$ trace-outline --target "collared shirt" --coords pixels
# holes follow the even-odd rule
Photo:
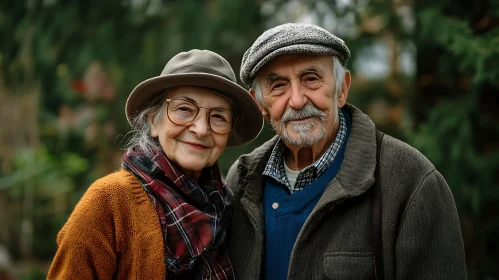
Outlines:
[[[341,110],[339,110],[340,123],[337,134],[333,143],[321,157],[311,165],[301,170],[297,178],[294,186],[290,185],[287,179],[284,168],[284,154],[286,147],[281,138],[275,145],[273,149],[268,162],[263,173],[263,175],[271,177],[280,183],[288,187],[291,193],[301,190],[322,175],[335,159],[338,152],[342,146],[346,138],[347,130],[346,119]]]

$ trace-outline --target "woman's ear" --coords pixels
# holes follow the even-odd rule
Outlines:
[[[159,133],[158,128],[155,124],[153,118],[154,117],[150,114],[149,113],[147,117],[150,127],[150,133],[153,138],[156,137],[158,137]]]

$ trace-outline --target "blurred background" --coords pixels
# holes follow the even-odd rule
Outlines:
[[[369,115],[382,130],[416,147],[431,160],[445,177],[454,195],[460,216],[465,246],[469,279],[499,279],[499,114],[496,108],[499,104],[499,0],[332,0],[328,1],[232,0],[181,1],[143,0],[71,1],[67,0],[0,1],[0,279],[44,279],[56,248],[55,237],[77,202],[93,180],[119,168],[125,137],[129,129],[124,112],[125,101],[131,90],[142,80],[159,75],[167,61],[178,52],[195,48],[213,50],[227,59],[238,74],[242,54],[264,30],[285,22],[315,23],[344,39],[352,52],[352,57],[347,66],[354,76],[348,101]],[[250,145],[226,150],[220,162],[224,174],[239,155],[250,151],[275,134],[267,125],[260,137]]]

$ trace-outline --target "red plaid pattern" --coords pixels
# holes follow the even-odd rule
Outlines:
[[[204,169],[198,182],[182,173],[177,165],[169,160],[163,152],[158,150],[152,158],[145,157],[137,148],[123,155],[123,167],[137,176],[149,196],[157,211],[164,235],[165,249],[165,262],[167,266],[167,279],[190,271],[196,275],[195,279],[234,279],[231,263],[225,250],[224,242],[231,214],[229,205],[232,201],[232,193],[222,182],[218,165]]]

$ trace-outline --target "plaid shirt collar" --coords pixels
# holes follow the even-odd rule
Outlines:
[[[335,159],[338,152],[342,146],[346,138],[347,130],[346,120],[342,111],[339,109],[340,122],[338,131],[335,140],[325,153],[316,161],[311,165],[300,171],[296,181],[295,186],[290,186],[284,171],[284,159],[283,155],[286,147],[283,141],[279,140],[275,145],[273,149],[268,162],[263,173],[263,175],[271,177],[280,183],[288,187],[291,193],[293,193],[302,189],[311,183],[324,173],[324,172],[331,164]]]

